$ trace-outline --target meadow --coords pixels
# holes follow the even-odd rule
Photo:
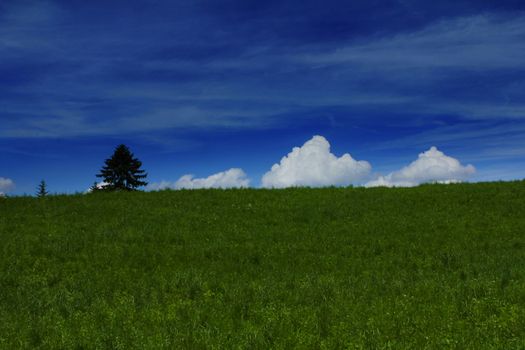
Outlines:
[[[425,185],[414,188],[343,188],[266,190],[255,189],[104,193],[65,196],[0,198],[0,349],[183,349],[284,349],[293,348],[316,349],[525,349],[525,182],[443,185]]]

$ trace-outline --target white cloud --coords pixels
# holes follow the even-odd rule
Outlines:
[[[330,143],[322,136],[315,136],[300,147],[294,147],[292,151],[286,156],[282,158],[279,164],[274,164],[269,172],[263,175],[262,180],[262,186],[270,188],[280,188],[298,186],[305,186],[318,187],[336,185],[334,186],[349,185],[361,181],[369,175],[372,166],[367,161],[356,161],[347,153],[343,155],[339,158],[330,152]]]
[[[524,15],[500,16],[484,15],[457,17],[434,23],[420,30],[411,32],[402,32],[396,35],[381,38],[354,45],[338,47],[331,51],[325,51],[318,53],[296,56],[299,61],[320,65],[343,64],[362,64],[382,70],[392,71],[398,69],[406,70],[406,67],[415,68],[477,68],[482,69],[523,68],[525,64],[516,54],[525,50],[525,43],[521,39],[525,33]],[[502,58],[501,52],[512,53]]]
[[[103,181],[101,182],[96,183],[97,190],[98,189],[103,189],[103,187],[109,185],[109,183]],[[91,187],[84,192],[85,193],[91,193],[92,191],[92,187]]]
[[[463,181],[475,173],[475,168],[471,165],[464,166],[456,159],[446,155],[435,147],[431,147],[428,151],[420,154],[417,160],[397,171],[391,173],[386,176],[380,176],[376,179],[365,184],[366,187],[376,187],[380,186],[393,187],[410,187],[425,183],[433,182],[438,183],[453,183]]]
[[[194,176],[190,174],[185,175],[178,179],[175,183],[167,181],[162,181],[159,183],[153,183],[147,186],[149,190],[178,189],[190,189],[213,188],[231,188],[248,187],[250,181],[243,170],[239,168],[231,168],[231,169],[211,175],[205,178],[194,178]]]
[[[164,181],[163,179],[163,181],[156,183],[149,183],[146,188],[146,190],[155,191],[169,189],[175,189],[175,183],[168,181]]]
[[[8,192],[14,189],[15,185],[14,181],[8,178],[6,178],[0,177],[0,196],[3,196]]]

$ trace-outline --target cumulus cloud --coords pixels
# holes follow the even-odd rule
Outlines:
[[[15,185],[14,181],[8,178],[6,178],[0,177],[0,196],[5,196],[6,193],[14,189]]]
[[[103,189],[105,185],[106,186],[110,184],[108,183],[103,181],[101,182],[96,183],[97,190],[98,189]],[[92,187],[91,187],[84,192],[85,193],[91,193],[92,191]]]
[[[385,176],[380,176],[376,179],[365,184],[366,187],[376,187],[380,186],[391,187],[409,187],[416,186],[422,183],[452,183],[464,181],[470,176],[475,173],[475,168],[471,165],[464,166],[456,159],[446,155],[435,147],[431,147],[428,151],[421,153],[417,159],[407,166],[397,171],[391,173]]]
[[[213,188],[233,188],[248,187],[250,181],[243,170],[239,168],[231,168],[231,169],[211,175],[205,178],[194,178],[194,176],[190,174],[184,175],[175,182],[163,181],[159,183],[153,183],[148,186],[148,189],[152,190],[175,189],[190,189]]]
[[[270,170],[262,176],[262,186],[269,188],[280,188],[298,186],[309,186],[313,187],[349,185],[363,180],[370,174],[371,166],[367,161],[357,161],[352,158],[350,154],[346,153],[339,158],[330,152],[330,143],[322,136],[317,135],[308,141],[301,147],[294,147],[292,151],[286,156],[282,158],[279,164],[274,164]]]

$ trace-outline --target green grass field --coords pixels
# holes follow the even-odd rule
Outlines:
[[[525,182],[473,184],[433,185],[401,189],[329,188],[325,189],[164,191],[155,193],[97,193],[89,195],[53,196],[41,199],[25,197],[0,199],[0,349],[39,348],[178,349],[182,348],[247,349],[289,348],[322,349],[364,348],[369,349],[525,348]]]

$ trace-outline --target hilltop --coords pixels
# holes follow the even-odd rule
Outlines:
[[[343,188],[266,190],[254,189],[103,193],[87,195],[7,198],[0,200],[0,348],[228,348],[418,348],[517,348],[525,346],[525,182],[418,186],[414,188]]]

